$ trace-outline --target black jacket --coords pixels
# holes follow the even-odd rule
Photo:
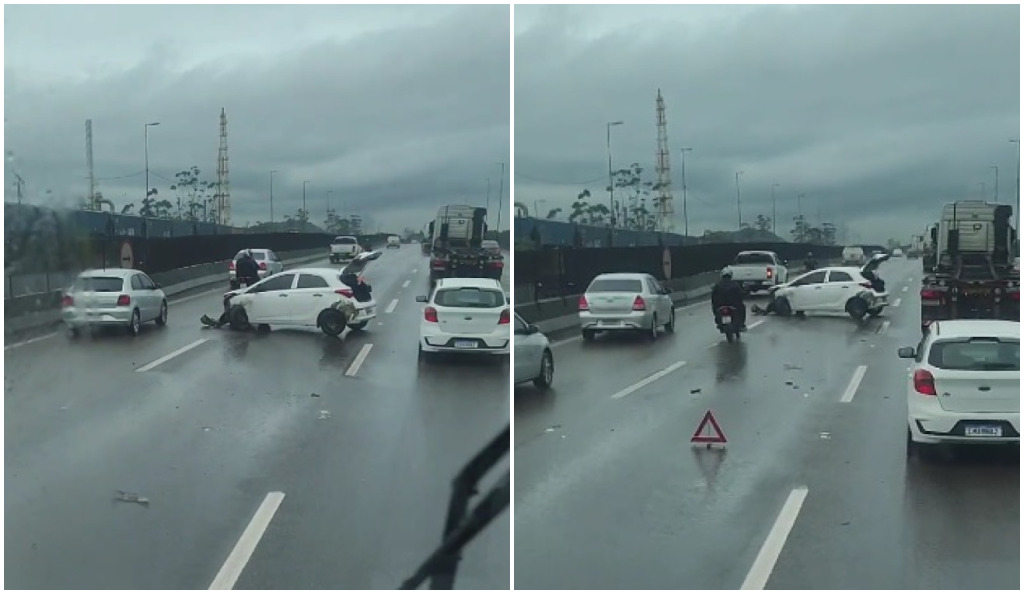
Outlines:
[[[236,261],[236,277],[240,279],[245,278],[258,278],[259,274],[259,269],[258,265],[254,259],[248,255],[244,255]]]
[[[711,301],[712,307],[716,309],[723,306],[729,306],[737,308],[744,308],[743,291],[741,285],[730,279],[723,279],[714,285],[711,292]]]

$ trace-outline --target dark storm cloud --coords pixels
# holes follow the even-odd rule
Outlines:
[[[83,122],[93,120],[95,170],[103,193],[117,204],[138,203],[144,187],[143,123],[160,121],[150,132],[151,185],[173,201],[170,185],[175,173],[196,164],[210,182],[216,179],[220,109],[227,108],[233,223],[269,219],[269,172],[274,169],[274,207],[276,221],[301,207],[302,181],[308,179],[307,204],[314,222],[323,220],[329,190],[333,207],[365,215],[387,226],[421,226],[439,204],[454,202],[484,203],[488,176],[498,185],[500,163],[509,161],[509,12],[506,6],[410,7],[403,13],[370,7],[205,7],[200,47],[175,39],[182,20],[195,16],[190,7],[159,7],[146,16],[144,7],[129,11],[119,25],[126,30],[145,20],[156,33],[153,43],[106,40],[92,45],[83,37],[82,49],[100,62],[87,64],[65,43],[56,51],[28,37],[7,40],[5,144],[10,156],[7,171],[21,173],[32,200],[70,203],[87,192]],[[48,26],[30,8],[8,13],[7,28],[35,28],[43,36]],[[5,198],[13,199],[10,183]]]
[[[851,230],[848,238],[877,241],[921,231],[946,200],[980,197],[983,183],[990,200],[994,189],[994,166],[999,166],[999,193],[1004,202],[1015,199],[1016,148],[1007,141],[1020,133],[1019,6],[752,6],[678,7],[517,7],[515,49],[516,199],[546,211],[555,206],[566,207],[584,186],[606,202],[605,122],[624,120],[626,124],[612,129],[612,145],[616,168],[638,161],[654,176],[656,90],[660,88],[666,101],[677,226],[681,231],[680,147],[693,147],[685,159],[691,234],[707,228],[734,229],[737,223],[735,172],[740,170],[743,221],[771,212],[771,185],[777,182],[778,229],[788,228],[801,192],[803,210],[814,223],[817,213]]]

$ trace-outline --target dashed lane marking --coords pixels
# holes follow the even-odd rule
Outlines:
[[[412,269],[411,274],[416,274],[418,271],[418,269]]]
[[[620,399],[644,387],[686,365],[686,361],[679,361],[633,384],[611,396],[612,399]]]
[[[852,401],[863,379],[867,369],[867,365],[859,365],[855,371],[846,389],[840,398],[840,402],[844,403],[848,403]]]
[[[891,308],[892,307],[899,307],[901,303],[901,298],[896,298],[892,304]]]
[[[146,372],[151,370],[162,364],[195,348],[211,339],[205,338],[197,340],[162,357],[144,366],[140,367],[135,370],[137,372]]]
[[[346,372],[345,375],[349,377],[354,377],[358,372],[368,355],[373,346],[373,343],[369,343],[362,346],[362,347]]]
[[[403,289],[408,287],[412,281],[407,279],[402,283],[402,287]]]
[[[30,344],[51,338],[59,334],[55,332],[48,334],[44,335],[8,345],[5,345],[5,351],[11,349],[29,345]]]
[[[904,286],[901,290],[901,292],[907,292],[909,290],[909,286]]]
[[[385,313],[389,314],[393,313],[398,304],[399,300],[395,297],[389,304],[385,311]]]
[[[890,320],[884,320],[876,332],[876,334],[883,334],[889,329],[891,322]]]
[[[232,590],[248,562],[285,496],[283,492],[268,493],[208,589],[213,590]]]
[[[773,525],[743,583],[740,589],[749,590],[759,590],[764,589],[791,531],[794,526],[800,511],[809,491],[808,487],[799,487],[792,490],[783,505]]]

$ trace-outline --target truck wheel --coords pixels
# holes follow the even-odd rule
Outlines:
[[[868,313],[868,304],[862,299],[858,297],[853,297],[847,303],[845,309],[852,319],[860,322]]]

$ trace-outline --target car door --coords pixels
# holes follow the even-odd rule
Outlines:
[[[659,321],[668,321],[671,314],[670,301],[665,293],[665,290],[659,282],[652,276],[647,276],[647,283],[648,291],[650,294],[650,298],[656,305],[656,311]]]
[[[298,279],[290,297],[291,313],[291,321],[296,324],[303,325],[315,325],[320,312],[330,307],[340,297],[334,291],[327,279],[318,274],[308,273],[299,273]]]
[[[844,311],[846,302],[851,297],[856,293],[859,288],[854,278],[846,271],[833,269],[828,272],[828,277],[823,290],[823,307],[832,310]]]
[[[132,274],[129,279],[129,286],[131,290],[131,297],[140,311],[140,321],[145,322],[153,318],[155,314],[153,313],[151,300],[148,292],[144,290],[142,281],[139,274]]]
[[[279,256],[274,252],[268,249],[268,255],[270,263],[268,265],[271,274],[275,274],[279,273],[283,271],[283,263]]]
[[[513,317],[514,347],[514,383],[518,384],[530,380],[539,373],[540,359],[536,338],[528,333],[528,324],[516,313]]]
[[[147,294],[151,304],[153,320],[159,317],[161,307],[164,297],[162,291],[150,277],[144,273],[139,273],[138,276],[142,285],[143,289]]]
[[[291,303],[292,293],[291,289],[296,279],[296,274],[280,274],[268,278],[252,287],[247,293],[251,298],[251,304],[246,308],[250,323],[259,324],[287,324],[291,317],[292,308]]]
[[[827,270],[819,270],[807,274],[794,281],[789,298],[791,309],[795,311],[813,311],[821,308],[821,304],[824,298],[823,293]]]

